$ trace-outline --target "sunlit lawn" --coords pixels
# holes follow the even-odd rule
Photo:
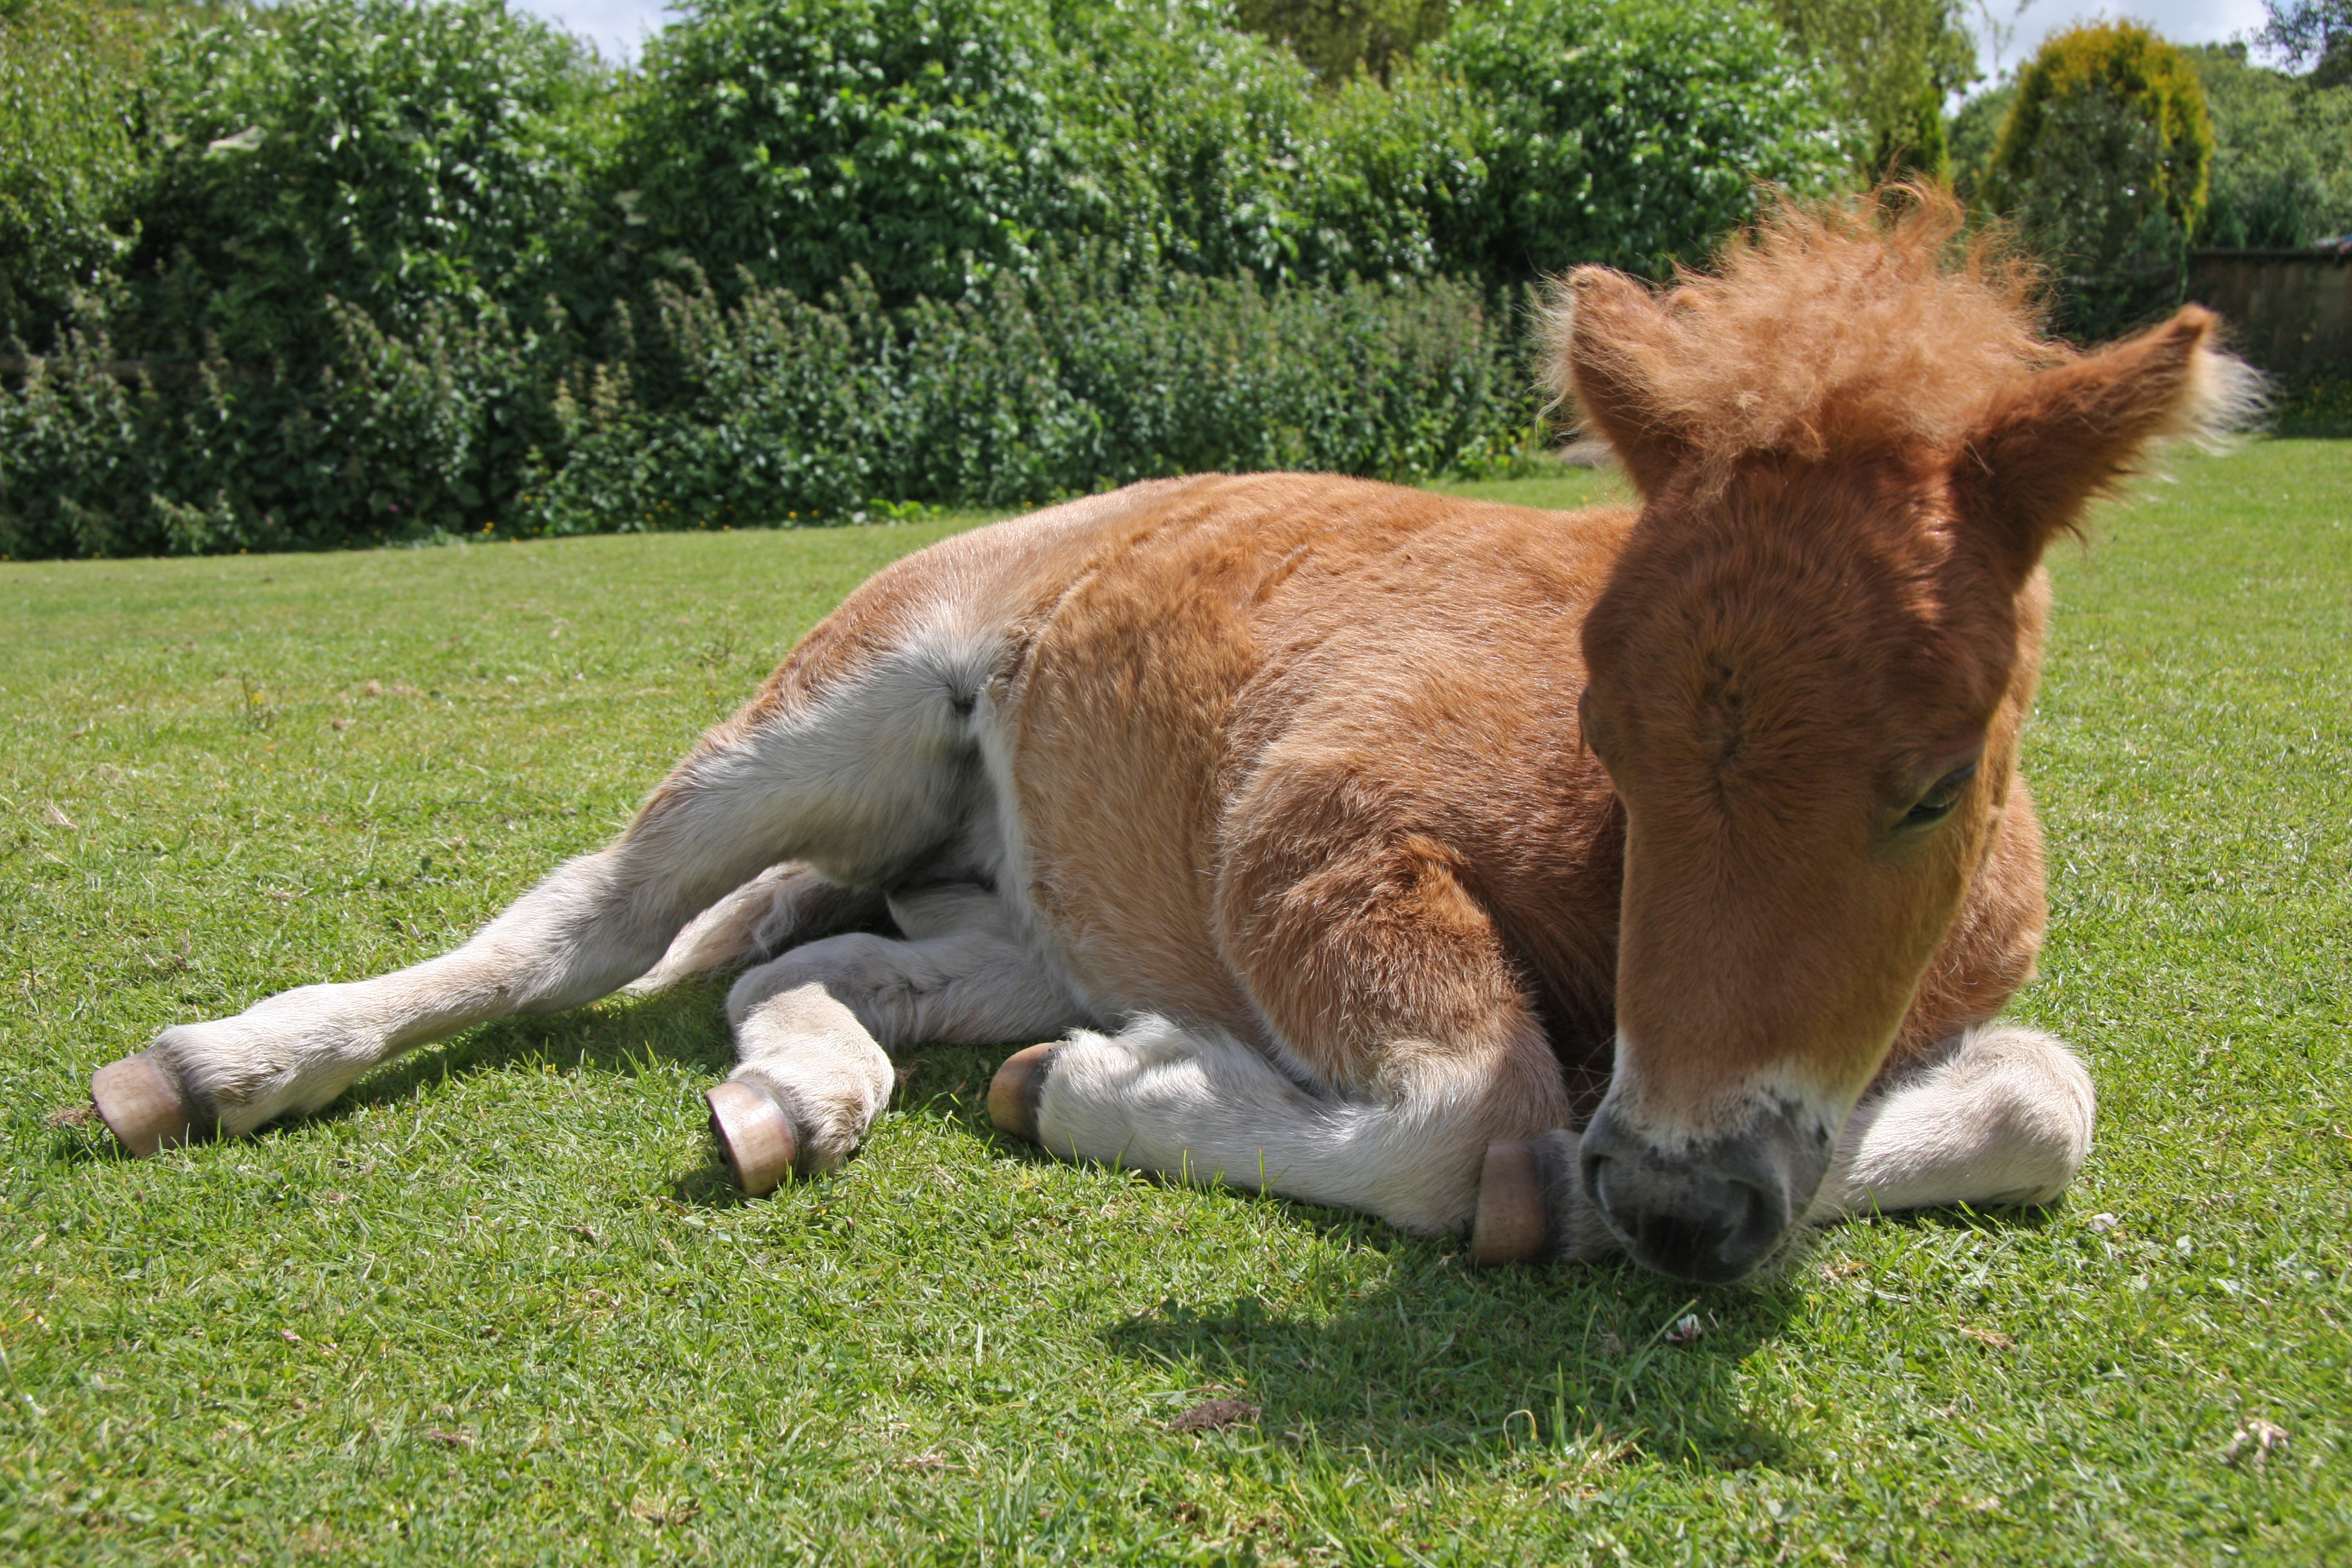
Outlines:
[[[675,1559],[773,1563],[2280,1562],[2352,1559],[2352,1113],[2345,1107],[2352,912],[2352,447],[2282,441],[2200,460],[2057,559],[2059,618],[2029,759],[2051,837],[2053,921],[2042,978],[2017,1010],[2080,1046],[2104,1095],[2099,1144],[2074,1195],[2053,1212],[1858,1224],[1764,1287],[1698,1292],[1619,1267],[1472,1274],[1456,1252],[1347,1215],[1051,1163],[991,1131],[981,1101],[997,1052],[918,1051],[866,1152],[836,1176],[743,1204],[712,1163],[698,1096],[729,1060],[716,986],[485,1028],[382,1071],[320,1118],[137,1164],[73,1115],[91,1071],[173,1021],[217,1016],[295,983],[366,975],[454,942],[559,858],[599,844],[699,727],[730,709],[803,630],[875,567],[967,521],[839,531],[612,538],[356,554],[0,567],[0,1557],[26,1562],[275,1561],[315,1555],[476,1563]],[[1228,1394],[1263,1414],[1204,1435],[1171,1431],[1178,1413]],[[1568,505],[1607,481],[1575,476],[1472,489]],[[1705,1327],[1687,1346],[1661,1337],[1687,1310]]]

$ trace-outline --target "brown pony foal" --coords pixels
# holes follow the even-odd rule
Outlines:
[[[1622,460],[1642,504],[1559,515],[1321,476],[1203,477],[1137,485],[946,541],[880,573],[805,639],[745,709],[705,735],[610,847],[562,867],[456,952],[374,980],[298,988],[222,1021],[179,1026],[94,1078],[97,1108],[133,1152],[318,1109],[393,1054],[499,1015],[574,1007],[627,983],[747,963],[728,1001],[740,1066],[709,1095],[714,1131],[747,1192],[841,1162],[886,1103],[900,1047],[1028,1040],[991,1089],[995,1121],[1059,1154],[1266,1188],[1433,1233],[1470,1229],[1484,1261],[1625,1251],[1669,1275],[1727,1282],[1764,1265],[1809,1218],[1929,1205],[2047,1201],[2078,1171],[2092,1131],[2090,1081],[2060,1041],[1992,1020],[2032,971],[2044,921],[2041,845],[2017,760],[2049,603],[2041,554],[2159,437],[2212,426],[2247,404],[2249,375],[2213,351],[2200,309],[2087,357],[2040,335],[2021,268],[1952,249],[1959,217],[1947,197],[1916,191],[1840,209],[1785,209],[1663,296],[1598,268],[1566,279],[1555,328],[1559,387]]]

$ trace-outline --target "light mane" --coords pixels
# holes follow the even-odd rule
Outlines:
[[[1803,204],[1778,197],[1756,225],[1726,243],[1711,273],[1679,269],[1674,287],[1656,296],[1660,320],[1582,351],[1644,394],[1645,410],[1659,429],[1687,442],[1700,465],[1717,473],[1748,456],[1781,455],[1818,462],[1906,449],[1947,452],[1956,446],[2001,388],[2075,354],[2044,331],[2040,272],[1995,228],[1964,238],[1965,209],[1946,190],[1902,184],[1843,203]],[[1576,406],[1570,366],[1573,289],[1555,288],[1545,320],[1552,391],[1560,406]]]

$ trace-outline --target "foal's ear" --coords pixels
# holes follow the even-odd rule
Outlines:
[[[2095,353],[2021,380],[1999,394],[1973,429],[1954,466],[1953,481],[1961,516],[1994,536],[2021,573],[2031,569],[2057,531],[2077,530],[2091,500],[2114,490],[2137,468],[2149,446],[2164,437],[2214,437],[2244,425],[2261,405],[2259,375],[2211,346],[2218,321],[2210,310],[2189,305],[2160,325]]]
[[[1585,426],[1611,447],[1642,493],[1652,493],[1689,455],[1691,443],[1657,395],[1647,370],[1654,358],[1666,351],[1675,328],[1649,290],[1634,279],[1604,267],[1578,267],[1553,289],[1549,338],[1554,359],[1554,394],[1562,402],[1574,404]]]

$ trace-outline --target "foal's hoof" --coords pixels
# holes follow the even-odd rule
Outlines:
[[[1537,1261],[1550,1250],[1550,1223],[1544,1195],[1544,1184],[1534,1144],[1517,1141],[1491,1142],[1486,1151],[1470,1247],[1471,1262],[1479,1267]]]
[[[157,1066],[150,1053],[142,1053],[117,1060],[95,1071],[91,1082],[92,1100],[99,1115],[127,1152],[139,1158],[152,1155],[162,1149],[201,1141],[210,1131],[210,1120],[190,1110],[170,1077]]]
[[[799,1152],[793,1123],[772,1097],[756,1087],[739,1080],[728,1080],[706,1092],[712,1132],[741,1190],[749,1196],[762,1196],[775,1189],[793,1170]]]
[[[994,1076],[988,1093],[988,1109],[992,1122],[1001,1131],[1032,1142],[1036,1142],[1039,1102],[1056,1045],[1046,1043],[1025,1047],[1003,1062]]]

